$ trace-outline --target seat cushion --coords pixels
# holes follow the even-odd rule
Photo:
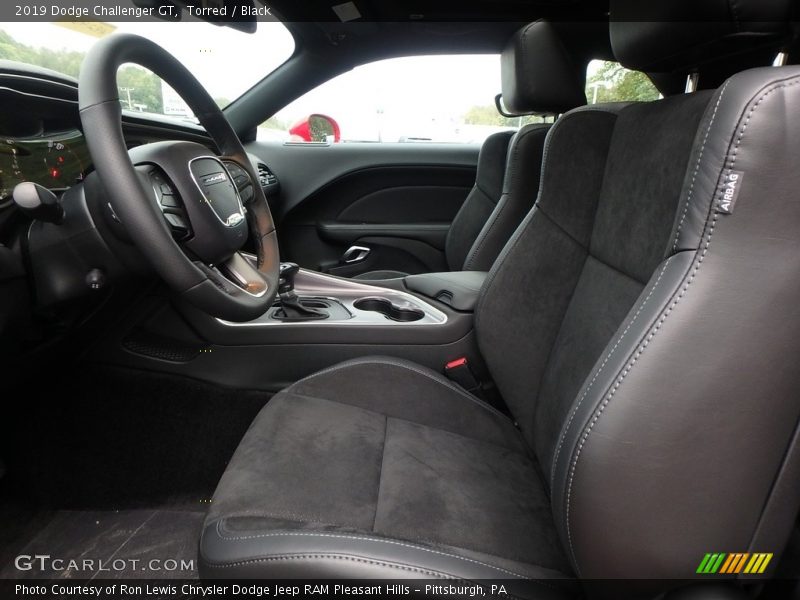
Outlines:
[[[551,516],[550,506],[531,455],[512,421],[430,369],[405,361],[379,357],[346,362],[300,381],[273,398],[255,420],[232,459],[212,501],[201,544],[201,563],[204,577],[328,577],[370,577],[551,578],[568,572]]]

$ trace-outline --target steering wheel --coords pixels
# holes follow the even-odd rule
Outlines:
[[[148,39],[129,34],[117,34],[100,40],[88,53],[81,67],[79,82],[79,105],[84,134],[98,175],[115,212],[132,240],[167,284],[183,298],[207,314],[233,321],[248,321],[260,316],[272,305],[279,283],[279,252],[273,220],[258,177],[238,137],[220,109],[195,77],[169,53]],[[140,146],[128,151],[122,130],[122,111],[116,83],[117,69],[124,63],[134,63],[149,69],[171,86],[190,107],[220,151],[218,156],[201,144],[182,141],[157,142]],[[239,252],[248,238],[248,231],[255,243],[257,259],[254,265]],[[236,181],[246,181],[243,176],[249,177],[252,190],[243,200]]]

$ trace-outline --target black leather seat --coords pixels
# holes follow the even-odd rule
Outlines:
[[[450,271],[488,271],[510,237],[533,205],[538,191],[544,143],[550,124],[527,124],[516,131],[497,132],[486,139],[480,151],[475,184],[450,226],[445,245],[446,260]],[[535,114],[558,115],[585,104],[585,70],[577,68],[577,63],[567,51],[550,23],[539,21],[525,27],[512,36],[501,55],[501,68],[503,96],[506,109],[517,115]],[[380,280],[405,277],[407,273],[394,270],[378,270],[357,275],[355,279]]]
[[[218,487],[208,518],[202,549],[208,576],[269,576],[269,571],[289,578],[309,573],[323,578],[345,572],[350,576],[423,577],[466,570],[483,578],[552,577],[569,568],[560,548],[543,486],[523,438],[510,420],[434,372],[410,362],[384,356],[346,362],[298,382],[271,400],[252,425]],[[230,563],[241,563],[232,571]]]
[[[776,565],[800,503],[800,451],[797,446],[800,328],[797,300],[800,296],[800,119],[800,67],[760,68],[732,76],[721,89],[677,96],[651,103],[597,105],[572,111],[557,121],[548,138],[540,197],[492,269],[477,308],[476,329],[481,352],[514,418],[513,422],[424,367],[390,358],[363,359],[338,365],[300,381],[273,398],[251,426],[219,484],[201,537],[200,564],[202,577],[445,577],[507,580],[510,594],[544,599],[560,593],[550,577],[651,579],[654,593],[670,586],[667,580],[693,577],[706,552],[774,552]],[[740,2],[760,17],[757,36],[740,35],[749,25],[741,22],[692,28],[684,35],[661,35],[661,52],[673,70],[694,68],[697,47],[733,53],[782,39],[786,5]],[[654,38],[636,35],[642,23],[633,18],[612,28],[615,52],[630,67],[647,67],[637,59]],[[646,25],[661,34],[681,25],[663,22]]]

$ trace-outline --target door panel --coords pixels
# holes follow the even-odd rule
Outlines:
[[[280,180],[281,194],[270,201],[277,225],[283,260],[293,260],[304,267],[350,277],[367,271],[388,269],[414,273],[447,269],[444,253],[445,241],[449,225],[474,183],[479,146],[448,144],[397,144],[351,143],[327,145],[256,142],[248,146],[248,150],[266,164]],[[349,255],[353,262],[345,262],[345,252],[354,245],[363,248]]]

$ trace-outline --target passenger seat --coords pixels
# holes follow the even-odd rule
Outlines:
[[[517,132],[507,131],[496,133],[486,139],[480,151],[475,184],[452,223],[446,239],[445,254],[450,271],[488,271],[512,234],[532,207],[537,196],[545,139],[551,124],[527,124]],[[503,98],[506,109],[516,115],[558,115],[585,104],[585,70],[575,63],[550,23],[539,21],[522,28],[508,42],[501,56],[501,71]],[[378,270],[357,275],[355,279],[380,280],[406,277],[407,273],[389,270]]]

